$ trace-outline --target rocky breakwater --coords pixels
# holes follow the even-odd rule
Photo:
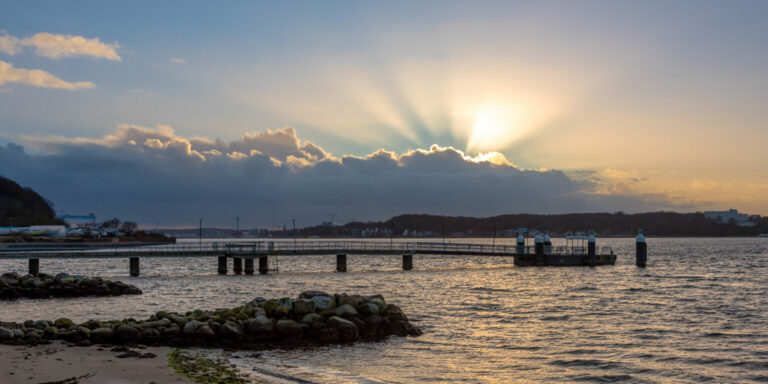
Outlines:
[[[297,299],[283,298],[276,300],[257,298],[239,307],[211,311],[195,310],[184,314],[162,311],[143,321],[129,319],[110,321],[89,320],[81,324],[75,324],[66,318],[53,321],[27,321],[23,323],[0,323],[0,344],[33,345],[57,340],[61,340],[83,346],[95,344],[126,345],[137,344],[175,346],[218,347],[240,349],[261,349],[279,346],[290,347],[302,345],[348,343],[360,340],[382,340],[388,336],[420,335],[421,331],[410,323],[403,311],[395,305],[387,303],[381,295],[368,296],[352,295],[332,295],[317,291],[308,291],[301,294]]]
[[[10,300],[22,298],[48,298],[94,296],[114,296],[130,294],[142,294],[141,290],[135,286],[116,281],[105,280],[98,277],[71,276],[65,273],[61,273],[54,276],[44,274],[20,276],[13,272],[0,275],[0,300]]]

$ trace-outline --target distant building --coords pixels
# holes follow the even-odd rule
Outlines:
[[[735,209],[730,209],[726,211],[705,211],[704,216],[718,223],[725,224],[732,222],[740,226],[749,227],[754,226],[758,223],[750,220],[750,216],[744,213],[740,213]]]

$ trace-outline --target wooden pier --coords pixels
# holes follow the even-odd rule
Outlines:
[[[536,257],[534,246],[420,242],[349,241],[324,240],[320,241],[283,241],[220,242],[146,243],[59,243],[55,244],[21,243],[0,245],[0,259],[29,259],[29,273],[35,275],[40,272],[40,260],[55,259],[89,259],[122,258],[129,260],[129,272],[131,276],[140,276],[140,258],[199,257],[217,257],[218,274],[227,275],[231,258],[233,274],[255,274],[254,263],[258,258],[258,272],[263,275],[276,270],[276,256],[336,255],[336,271],[347,272],[347,255],[402,255],[402,270],[411,270],[413,266],[413,255],[491,256],[515,258],[515,265],[527,265],[526,261]],[[555,255],[568,256],[570,260],[583,260],[580,254],[574,254],[575,250],[562,247],[548,247],[548,260],[556,261]],[[592,257],[592,266],[597,259],[606,265],[608,260],[603,256],[596,258]]]

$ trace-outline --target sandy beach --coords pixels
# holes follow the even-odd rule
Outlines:
[[[117,358],[123,352],[112,352],[109,348],[89,347],[69,347],[59,342],[33,347],[0,345],[0,361],[2,365],[0,383],[9,384],[20,384],[62,382],[67,384],[76,383],[143,384],[155,383],[160,384],[191,383],[187,378],[176,374],[168,364],[166,355],[172,349],[161,347],[148,347],[144,349],[132,349],[142,354],[151,353],[157,356],[153,358]]]

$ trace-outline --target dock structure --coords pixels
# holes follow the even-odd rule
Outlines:
[[[590,265],[613,264],[615,257],[612,252],[608,255],[580,254],[574,248],[545,246],[503,245],[420,242],[349,241],[321,240],[317,241],[280,241],[168,243],[99,243],[13,244],[0,248],[0,259],[29,259],[29,274],[39,274],[41,260],[60,259],[92,259],[121,258],[129,260],[129,275],[135,277],[140,276],[140,258],[198,257],[217,257],[217,272],[223,276],[229,273],[229,259],[232,259],[232,273],[237,274],[254,275],[255,260],[258,259],[258,274],[266,274],[277,270],[278,256],[336,255],[336,272],[347,272],[347,255],[402,255],[402,270],[413,270],[415,255],[492,256],[513,258],[516,265]]]

